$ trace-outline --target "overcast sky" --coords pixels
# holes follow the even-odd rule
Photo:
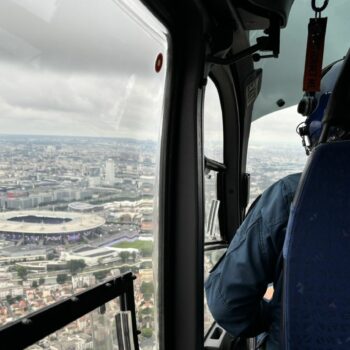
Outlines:
[[[138,9],[131,0],[127,2],[137,13],[127,10],[122,1],[104,0],[0,0],[0,109],[1,133],[45,134],[95,136],[122,136],[154,139],[158,136],[161,118],[166,65],[164,65],[160,73],[155,73],[154,66],[158,53],[166,54],[167,43],[162,27],[144,11]]]
[[[162,52],[166,57],[167,46],[165,29],[142,8],[137,0],[0,0],[0,111],[1,133],[43,134],[94,136],[123,136],[144,139],[155,139],[159,136],[166,68],[164,64],[160,73],[155,73],[154,66],[157,55]],[[302,95],[301,91],[308,19],[313,15],[310,6],[310,0],[296,0],[291,12],[288,28],[282,31],[280,59],[263,60],[258,64],[264,69],[262,92],[253,111],[256,118],[279,109],[275,102],[282,97],[286,102],[286,107],[296,104]],[[347,29],[350,10],[350,0],[337,0],[331,2],[325,13],[329,18],[326,40],[325,64],[345,55],[349,45],[349,37]],[[206,100],[207,129],[212,139],[220,138],[218,121],[221,116],[217,99],[209,96]],[[288,119],[294,128],[294,113],[286,109],[276,119],[276,123],[265,123],[271,125],[259,138],[280,139]]]
[[[285,144],[291,147],[302,149],[301,138],[296,132],[296,126],[306,119],[297,113],[297,106],[295,105],[290,107],[271,113],[253,122],[251,126],[250,143],[256,145],[261,144],[265,144],[269,145],[274,144]]]

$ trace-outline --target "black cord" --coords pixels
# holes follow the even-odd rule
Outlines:
[[[299,132],[299,130],[300,126],[304,124],[304,126],[305,124],[306,126],[305,121],[304,121],[300,123],[296,126],[296,133],[300,136],[301,136]]]

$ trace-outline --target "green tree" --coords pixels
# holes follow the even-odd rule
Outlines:
[[[130,257],[130,253],[127,251],[123,251],[119,253],[119,257],[120,257],[123,263],[126,263],[129,257]]]
[[[58,274],[56,280],[58,284],[64,284],[66,281],[68,276],[66,275],[68,274]]]
[[[24,267],[20,266],[16,266],[16,270],[18,277],[19,277],[23,280],[26,280],[28,274],[28,270]]]
[[[6,295],[6,300],[9,304],[13,304],[14,301],[11,295]]]
[[[70,271],[72,275],[74,275],[79,271],[85,268],[86,266],[86,264],[83,259],[82,261],[81,259],[79,260],[71,260],[67,263],[67,267]]]
[[[104,280],[107,275],[109,271],[107,270],[103,270],[101,271],[97,271],[93,273],[97,281],[100,281]]]
[[[53,260],[54,258],[54,254],[53,253],[49,253],[47,256],[48,261],[49,260]]]
[[[41,277],[39,279],[39,285],[43,285],[45,282],[45,278]]]
[[[153,308],[150,308],[148,307],[146,308],[142,310],[141,309],[141,314],[144,315],[149,315],[153,314],[154,311]]]
[[[38,282],[37,281],[33,281],[32,284],[32,288],[37,288],[38,286]]]
[[[153,330],[150,328],[143,328],[141,331],[142,336],[146,338],[151,338],[153,334]]]
[[[154,287],[153,282],[142,282],[141,287],[140,285],[140,290],[142,294],[153,294],[154,292]]]

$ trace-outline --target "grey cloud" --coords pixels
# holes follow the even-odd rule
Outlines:
[[[127,107],[118,115],[120,119],[120,123],[110,123],[111,126],[117,128],[120,133],[133,133],[137,131],[145,136],[154,138],[158,136],[162,115],[162,98],[163,96],[161,87],[155,82],[149,82],[146,84],[135,84],[134,91],[129,95],[125,101],[127,103]]]
[[[150,44],[150,34],[126,15],[116,3],[110,0],[95,1],[89,0],[66,0],[56,1],[54,8],[50,2],[51,9],[50,16],[40,16],[33,6],[22,6],[9,0],[1,0],[0,5],[0,21],[1,25],[0,40],[0,60],[18,60],[23,63],[43,67],[54,70],[96,72],[103,73],[118,72],[122,74],[131,70],[140,74],[154,74],[154,64],[157,54],[165,49],[165,44],[153,39]],[[23,3],[28,5],[28,0]],[[42,6],[46,6],[41,1]]]
[[[211,142],[222,142],[223,136],[223,131],[222,112],[220,100],[218,92],[213,82],[209,78],[205,94],[204,109],[204,113],[203,127],[204,133],[204,146]]]
[[[125,76],[112,75],[108,77],[104,75],[54,73],[50,71],[41,74],[12,65],[0,65],[0,112],[1,132],[10,133],[105,136],[126,136],[138,138],[157,138],[160,122],[165,75],[155,75],[153,79],[135,75]]]
[[[0,5],[0,132],[5,133],[94,136],[124,136],[142,139],[154,139],[158,137],[165,81],[165,68],[158,74],[154,72],[154,62],[158,52],[166,50],[166,42],[162,34],[147,27],[152,20],[136,14],[132,19],[125,14],[126,8],[123,4],[123,0],[118,0],[118,7],[115,0],[46,0],[45,2],[36,0],[1,0]]]
[[[296,132],[296,126],[304,120],[306,120],[298,114],[295,105],[272,113],[260,119],[253,122],[251,128],[250,139],[250,143],[254,145],[257,144],[263,144],[267,145],[272,144],[290,144],[299,147],[302,152],[301,140],[300,136]]]

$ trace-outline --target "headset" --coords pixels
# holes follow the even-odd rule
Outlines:
[[[321,88],[319,92],[313,93],[305,93],[298,105],[298,113],[307,117],[305,121],[301,123],[297,126],[296,131],[302,139],[302,144],[305,149],[307,155],[309,155],[312,150],[318,143],[321,135],[322,127],[322,120],[330,98],[341,69],[345,57],[338,60],[325,67],[322,72]],[[330,139],[336,139],[341,131],[339,128],[332,128],[330,134]]]

